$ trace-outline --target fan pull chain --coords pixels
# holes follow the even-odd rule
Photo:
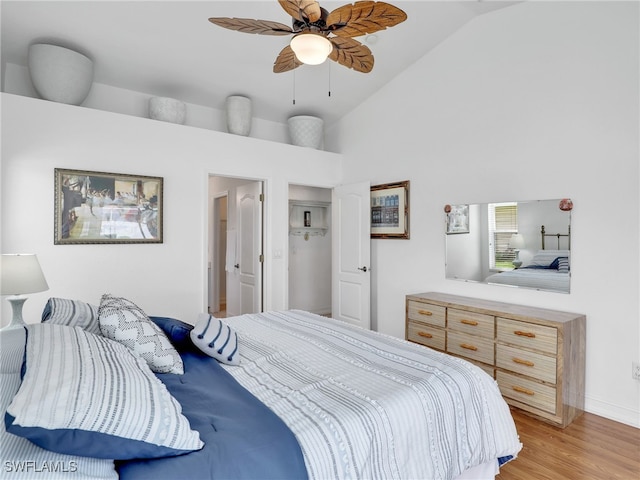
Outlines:
[[[331,97],[331,64],[329,64],[328,71],[328,97]]]
[[[295,98],[296,88],[296,80],[295,82],[296,77],[295,70],[293,70],[293,85],[292,98],[293,104],[294,106],[296,102]]]

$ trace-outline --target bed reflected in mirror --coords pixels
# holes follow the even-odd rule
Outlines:
[[[568,199],[517,201],[485,204],[445,205],[446,225],[446,278],[458,280],[563,293],[570,293],[571,210],[574,204]],[[460,214],[468,216],[460,220]],[[466,228],[458,228],[462,223]]]

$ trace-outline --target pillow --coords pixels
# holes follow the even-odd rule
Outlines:
[[[149,319],[142,309],[127,299],[106,294],[102,296],[98,312],[100,329],[103,335],[108,338],[120,342],[145,360],[153,371],[157,373],[167,373],[184,374],[184,369],[182,359],[167,337],[157,325]]]
[[[238,351],[238,340],[237,333],[219,319],[204,313],[199,315],[197,323],[190,333],[193,344],[206,354],[225,364],[236,365],[240,364],[240,357]]]
[[[529,265],[540,266],[550,266],[555,259],[559,257],[569,257],[569,250],[539,250],[533,257]]]
[[[194,326],[173,318],[165,317],[150,316],[149,318],[164,332],[171,342],[179,351],[183,351],[193,349],[194,346],[190,338],[190,333]]]
[[[57,324],[71,326],[78,326],[94,334],[101,334],[98,319],[98,307],[82,301],[52,297],[47,302],[43,311],[41,319],[43,323],[47,321],[53,324]]]
[[[558,266],[557,268],[559,272],[568,273],[570,269],[570,266],[568,257],[559,257],[558,260]]]
[[[26,371],[19,389],[6,411],[5,422],[7,432],[26,438],[40,447],[59,453],[111,459],[155,458],[179,455],[201,449],[203,445],[198,433],[192,430],[188,421],[182,414],[180,405],[142,359],[117,342],[89,333],[78,327],[69,327],[46,323],[27,326],[27,340],[25,362]]]

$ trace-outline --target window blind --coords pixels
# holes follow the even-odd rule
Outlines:
[[[512,235],[518,232],[518,209],[517,202],[506,202],[502,203],[488,204],[488,224],[489,252],[490,268],[496,270],[513,269],[512,263],[515,257],[515,251],[508,246]]]

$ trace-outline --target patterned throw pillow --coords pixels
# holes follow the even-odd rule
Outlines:
[[[219,319],[204,313],[199,315],[197,323],[190,333],[193,344],[197,346],[201,351],[223,363],[237,366],[240,362],[240,356],[238,352],[238,340],[237,333],[229,326]]]
[[[167,373],[184,374],[184,369],[182,359],[162,330],[153,322],[149,318],[142,309],[128,299],[105,294],[102,297],[98,312],[100,329],[104,336],[121,343],[140,356],[147,362],[152,371],[159,373]]]
[[[53,297],[48,300],[42,314],[42,322],[48,322],[55,324],[70,326],[78,326],[91,333],[101,335],[98,319],[98,307],[82,301]]]
[[[25,438],[47,450],[65,454],[96,458],[119,459],[153,458],[180,455],[201,449],[203,445],[198,432],[192,429],[188,419],[182,413],[182,407],[142,359],[117,342],[87,332],[80,328],[45,323],[26,326],[28,332],[22,384],[6,411],[5,422],[8,432]]]

